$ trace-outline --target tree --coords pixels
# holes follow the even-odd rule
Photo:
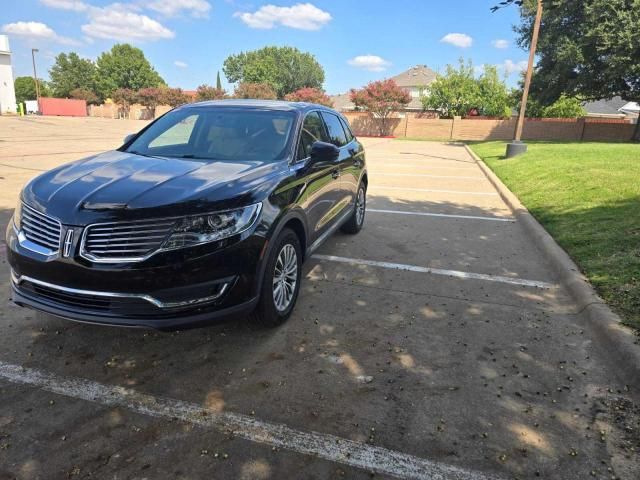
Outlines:
[[[362,107],[376,116],[381,119],[381,135],[387,135],[387,119],[393,113],[403,109],[410,103],[411,97],[407,90],[400,88],[392,79],[371,82],[361,90],[351,89],[350,96],[352,103],[358,101]]]
[[[208,85],[204,84],[197,87],[196,92],[196,97],[197,101],[216,100],[227,98],[227,95],[225,90],[218,89]]]
[[[465,63],[463,59],[461,58],[457,69],[450,65],[447,65],[445,74],[437,77],[435,81],[430,84],[428,92],[421,98],[424,109],[438,110],[442,117],[449,118],[456,116],[466,116],[472,108],[477,108],[480,104],[480,90],[479,85],[475,78],[474,69],[471,62]]]
[[[640,0],[547,0],[545,8],[537,52],[539,58],[532,81],[531,94],[544,105],[550,105],[564,94],[570,97],[578,97],[584,100],[606,99],[619,96],[626,100],[640,102],[640,28]],[[531,0],[527,0],[520,6],[521,24],[515,29],[519,35],[518,44],[527,49],[530,44],[534,13]],[[640,142],[640,122],[638,122],[634,136]],[[506,3],[518,3],[513,0]]]
[[[28,100],[36,100],[36,92],[35,83],[33,77],[27,76],[17,77],[14,82],[14,86],[17,103],[22,103]],[[50,95],[50,91],[46,82],[39,79],[38,78],[40,93],[41,97],[46,97]]]
[[[577,118],[586,116],[586,112],[581,103],[580,100],[562,95],[558,100],[551,105],[544,108],[542,116],[552,118]]]
[[[163,94],[163,89],[155,87],[147,87],[139,90],[136,95],[138,103],[144,106],[150,111],[152,118],[155,118],[155,111],[157,106],[162,102]]]
[[[74,99],[78,99],[85,100],[87,105],[96,105],[101,103],[99,98],[93,91],[86,89],[80,88],[76,88],[70,92],[69,97]]]
[[[305,87],[321,88],[324,81],[324,70],[312,54],[302,52],[294,47],[283,47],[269,46],[256,51],[243,52],[228,57],[224,62],[223,71],[228,80],[233,83],[242,82],[267,83],[276,91],[278,98],[282,98],[287,94]]]
[[[137,102],[137,96],[135,91],[130,89],[118,88],[112,93],[111,97],[115,104],[119,106],[121,116],[127,118],[129,117],[130,106]]]
[[[185,94],[180,88],[161,88],[160,102],[175,108],[176,107],[190,102],[190,97]]]
[[[55,57],[55,62],[49,71],[50,83],[54,97],[66,98],[70,97],[73,90],[80,89],[87,91],[95,92],[96,88],[96,65],[90,60],[81,58],[78,54],[72,52],[68,54],[61,53]]]
[[[351,102],[354,104],[354,111],[358,111],[363,109],[366,102],[366,95],[364,89],[355,90],[357,89],[351,89],[349,93]]]
[[[513,94],[499,77],[497,67],[490,65],[484,65],[482,74],[476,79],[475,70],[471,61],[466,62],[461,58],[457,69],[448,64],[445,75],[439,75],[435,81],[430,85],[428,91],[421,97],[423,108],[438,110],[442,117],[449,118],[468,115],[471,110],[477,110],[480,115],[507,118],[511,117],[511,107],[516,104]]]
[[[307,87],[288,94],[284,98],[285,100],[295,102],[302,102],[313,103],[333,107],[333,103],[328,95],[320,89]]]
[[[237,86],[234,92],[234,98],[249,99],[263,99],[272,100],[277,99],[276,93],[270,85],[265,83],[259,83],[243,82]]]
[[[98,92],[104,98],[110,97],[116,89],[121,88],[136,90],[149,87],[161,87],[166,86],[164,81],[151,65],[140,49],[127,44],[116,44],[107,52],[103,52],[96,61]]]
[[[510,118],[512,114],[512,106],[515,105],[511,97],[511,93],[504,81],[499,79],[497,68],[491,65],[485,65],[483,72],[479,79],[477,80],[479,101],[478,106],[481,115],[496,117]]]
[[[220,77],[220,73],[218,70],[216,80],[216,87],[218,90],[222,90],[221,78]]]

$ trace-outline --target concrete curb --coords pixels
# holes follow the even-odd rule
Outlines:
[[[501,197],[541,251],[548,257],[556,273],[578,306],[580,312],[588,325],[596,333],[594,337],[608,356],[615,362],[617,374],[626,385],[640,388],[640,346],[639,341],[633,331],[622,324],[620,319],[597,294],[589,282],[566,252],[561,248],[544,228],[530,213],[520,201],[504,184],[490,168],[465,143],[465,149],[476,161],[488,179],[498,191]]]

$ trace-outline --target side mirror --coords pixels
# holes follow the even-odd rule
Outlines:
[[[333,163],[338,159],[340,152],[339,148],[332,144],[325,142],[317,141],[312,144],[311,151],[311,160],[314,164],[319,163]]]
[[[129,134],[124,137],[124,143],[122,144],[126,144],[130,142],[136,135],[137,134],[131,133],[133,134]]]

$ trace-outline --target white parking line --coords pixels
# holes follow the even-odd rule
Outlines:
[[[541,281],[530,280],[503,276],[442,269],[386,262],[350,258],[328,255],[315,254],[311,257],[319,260],[323,260],[342,263],[346,263],[354,265],[362,265],[422,273],[426,273],[466,279],[482,280],[523,286],[547,289],[556,288],[557,286],[553,284]]]
[[[373,187],[379,189],[388,189],[395,190],[414,191],[424,192],[441,193],[445,193],[458,194],[473,195],[498,196],[498,192],[479,192],[457,191],[452,190],[430,189],[413,188],[399,187],[387,186],[375,184]]]
[[[389,162],[396,162],[392,164],[395,167],[399,166],[403,166],[415,168],[442,169],[463,170],[474,171],[478,171],[478,166],[454,166],[434,165],[410,163],[401,161],[384,159],[380,159],[379,162],[375,159],[369,159],[368,157],[367,164],[371,166],[388,166]]]
[[[234,436],[254,442],[273,446],[366,470],[405,479],[434,480],[493,480],[494,476],[428,460],[380,447],[373,446],[328,434],[295,430],[282,424],[263,422],[252,416],[207,410],[197,404],[143,394],[123,387],[106,385],[80,378],[60,377],[52,373],[11,364],[0,361],[0,378],[13,383],[30,385],[50,392],[103,405],[123,407],[140,414],[161,418],[176,419],[205,428],[211,428],[221,432],[232,432]]]
[[[458,179],[481,180],[486,180],[486,177],[474,176],[453,176],[441,175],[421,174],[409,173],[405,174],[399,173],[376,173],[369,171],[372,177],[426,177],[431,178],[454,179]]]
[[[377,209],[367,208],[367,212],[405,215],[425,216],[432,217],[438,217],[460,219],[465,219],[480,220],[515,223],[515,219],[511,218],[505,218],[481,216],[446,214],[422,212],[401,211],[393,210]]]

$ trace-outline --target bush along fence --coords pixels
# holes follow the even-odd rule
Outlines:
[[[513,138],[516,122],[515,118],[505,120],[501,119],[471,118],[435,119],[421,113],[406,113],[387,120],[387,132],[381,132],[381,120],[373,117],[369,112],[344,112],[357,136],[379,136],[386,135],[403,138],[421,138],[446,141],[451,140],[473,141],[478,140],[509,140]],[[636,125],[624,119],[585,118],[574,119],[554,118],[530,118],[525,121],[523,139],[528,140],[604,141],[631,141]]]

